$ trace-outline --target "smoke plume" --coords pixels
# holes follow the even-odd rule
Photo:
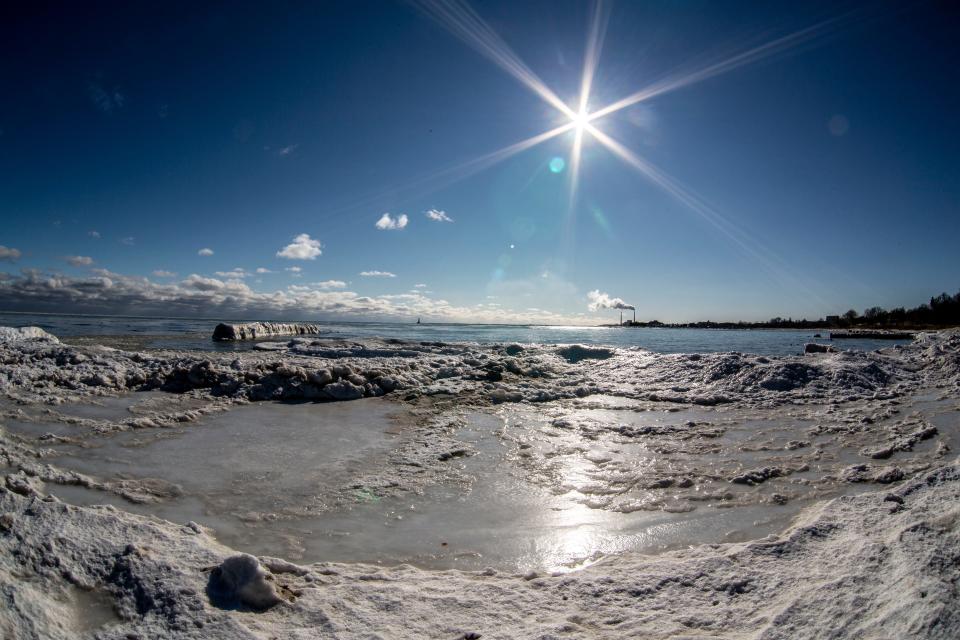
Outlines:
[[[628,304],[619,298],[613,298],[608,295],[597,290],[593,290],[588,293],[589,304],[587,308],[591,311],[596,311],[600,309],[609,309],[636,310],[633,305]]]

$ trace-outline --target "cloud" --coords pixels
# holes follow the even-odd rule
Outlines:
[[[282,148],[277,151],[277,155],[284,157],[289,155],[293,153],[299,146],[299,144],[292,144]]]
[[[248,286],[237,280],[224,281],[214,278],[207,278],[196,274],[192,274],[186,279],[179,284],[188,289],[192,289],[197,291],[210,292],[232,291],[237,292],[252,293]]]
[[[290,272],[299,273],[302,271],[302,268],[298,266],[293,266],[289,267],[287,267],[283,270]]]
[[[319,288],[327,290],[332,289],[341,289],[346,288],[347,284],[346,282],[339,280],[328,280],[324,281],[311,283],[311,285]]]
[[[366,271],[360,272],[359,276],[368,277],[376,277],[395,278],[396,274],[389,272],[383,271],[374,270],[370,271]]]
[[[588,309],[595,312],[600,309],[610,309],[635,310],[635,306],[625,303],[621,298],[611,298],[607,293],[602,293],[598,290],[592,290],[587,295],[589,302]]]
[[[201,256],[210,256],[214,255],[214,251],[212,249],[208,248],[203,248],[198,251],[198,255]]]
[[[293,260],[313,260],[322,253],[320,241],[311,238],[309,234],[304,233],[296,236],[291,243],[276,253],[275,256]]]
[[[21,251],[15,248],[9,248],[0,244],[0,261],[4,261],[13,262],[17,261],[22,255]]]
[[[419,283],[414,285],[414,288],[422,289],[423,288],[427,288],[428,285],[423,283]]]
[[[163,270],[158,269],[153,271],[152,274],[156,277],[166,278],[175,277],[177,274],[174,272]]]
[[[266,268],[262,267],[258,267],[256,270],[257,275],[258,274],[263,274],[272,273],[272,271]]]
[[[406,214],[401,214],[395,218],[388,213],[384,213],[375,225],[378,230],[400,230],[406,227],[409,221],[409,220]]]
[[[445,211],[432,209],[425,212],[425,216],[429,219],[433,221],[440,222],[453,222],[453,219],[448,216]]]
[[[90,230],[87,235],[92,238],[97,239],[101,239],[101,235],[98,231],[94,230]]]
[[[119,240],[120,243],[129,246],[133,246],[135,243],[135,238],[133,237],[124,237]]]
[[[459,322],[504,323],[589,323],[588,318],[543,312],[516,311],[478,305],[456,306],[446,301],[419,294],[401,294],[397,296],[363,296],[336,286],[326,290],[310,287],[264,292],[255,291],[240,280],[224,280],[192,274],[182,281],[159,283],[140,276],[127,276],[95,268],[92,277],[67,277],[61,274],[28,270],[19,275],[0,276],[0,296],[6,309],[14,311],[131,314],[156,314],[203,318],[214,317],[259,320],[322,319],[351,320],[380,319],[409,320],[420,316],[426,320]]]
[[[90,83],[88,86],[88,95],[91,101],[97,109],[110,116],[114,111],[122,108],[126,101],[125,95],[116,88],[108,90],[98,83]]]
[[[94,261],[91,257],[85,256],[69,256],[65,257],[66,262],[75,267],[79,267],[88,266],[92,265]]]
[[[219,277],[231,279],[242,279],[252,275],[241,268],[237,267],[227,272],[222,271],[218,271],[214,273]]]

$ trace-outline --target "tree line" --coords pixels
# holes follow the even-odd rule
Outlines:
[[[946,293],[931,298],[929,302],[910,309],[899,307],[888,310],[878,307],[870,307],[860,314],[854,309],[850,309],[842,316],[842,320],[850,326],[872,326],[909,327],[931,326],[935,327],[960,326],[960,292],[952,296]]]
[[[876,306],[865,309],[862,314],[852,308],[841,315],[812,320],[775,317],[765,322],[722,322],[706,321],[687,323],[668,324],[655,320],[648,322],[625,322],[623,326],[652,327],[708,328],[796,328],[803,329],[860,327],[865,328],[897,328],[901,329],[924,328],[936,328],[960,326],[960,290],[955,296],[945,293],[932,297],[929,302],[910,309],[899,307],[888,310]]]

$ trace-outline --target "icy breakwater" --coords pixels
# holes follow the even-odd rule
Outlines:
[[[307,335],[316,335],[321,333],[325,330],[318,325],[295,323],[269,323],[259,322],[257,323],[233,324],[220,323],[216,326],[212,338],[216,341],[251,340],[272,336]]]

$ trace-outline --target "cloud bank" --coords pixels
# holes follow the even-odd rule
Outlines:
[[[271,320],[308,319],[392,319],[405,321],[418,317],[437,321],[499,323],[557,323],[584,322],[585,318],[569,317],[546,312],[511,311],[486,305],[459,306],[418,293],[409,293],[374,297],[343,290],[343,281],[329,281],[308,286],[292,286],[272,292],[256,292],[241,280],[225,280],[193,274],[178,282],[158,283],[144,277],[127,276],[102,269],[94,269],[90,277],[76,278],[33,270],[24,270],[18,275],[0,272],[0,298],[3,310],[16,311],[93,313]]]
[[[366,271],[360,272],[359,276],[366,277],[376,277],[395,278],[396,274],[390,272],[375,270],[370,271]]]

